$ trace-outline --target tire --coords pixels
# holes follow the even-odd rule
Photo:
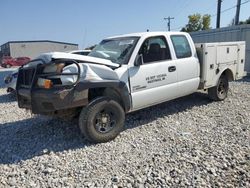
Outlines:
[[[6,67],[7,68],[11,68],[11,65],[7,64]]]
[[[123,129],[124,128],[125,114],[125,113],[123,109],[119,103],[114,100],[107,97],[101,97],[97,98],[86,107],[82,109],[82,110],[79,117],[79,126],[82,133],[89,141],[94,143],[107,142],[114,139]]]
[[[216,86],[213,87],[208,89],[208,94],[211,99],[216,101],[220,101],[224,100],[227,97],[229,88],[228,78],[226,76],[222,75],[219,79],[219,80]]]

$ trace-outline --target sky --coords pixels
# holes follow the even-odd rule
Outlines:
[[[0,45],[6,42],[16,40],[54,40],[79,44],[80,49],[87,47],[100,42],[104,38],[115,35],[137,32],[143,32],[148,29],[151,31],[163,31],[167,30],[167,23],[163,18],[170,16],[175,18],[171,22],[171,30],[179,30],[188,23],[188,15],[196,13],[212,15],[211,26],[214,29],[216,22],[217,0],[126,0],[0,0],[0,6],[1,13],[0,20]],[[221,14],[221,27],[228,26],[235,15],[236,8],[234,8]],[[241,6],[240,20],[246,20],[250,15],[250,0],[242,0],[245,4]],[[237,0],[223,0],[222,5],[222,11],[232,7],[236,5]]]

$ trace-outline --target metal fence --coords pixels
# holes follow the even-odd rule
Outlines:
[[[249,74],[250,72],[250,25],[241,25],[237,26],[232,26],[218,29],[214,29],[206,31],[202,31],[194,32],[190,33],[195,43],[214,42],[220,42],[239,41],[245,41],[246,43],[246,57],[245,72],[246,70]]]

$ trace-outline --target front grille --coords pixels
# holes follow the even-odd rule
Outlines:
[[[35,72],[35,68],[26,68],[24,69],[20,69],[18,77],[19,83],[21,87],[31,87],[33,79]]]

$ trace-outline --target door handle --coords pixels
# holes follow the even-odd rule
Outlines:
[[[176,66],[170,66],[169,68],[168,66],[168,71],[171,72],[177,71],[176,70]]]

